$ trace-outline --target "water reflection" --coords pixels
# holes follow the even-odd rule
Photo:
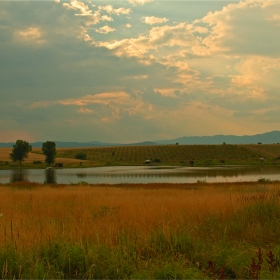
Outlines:
[[[12,170],[11,175],[10,181],[11,183],[14,182],[24,181],[28,181],[28,172],[29,171],[20,169],[18,170]]]
[[[0,183],[4,183],[20,181],[28,181],[42,183],[53,184],[60,183],[64,184],[84,182],[93,183],[104,183],[108,184],[127,183],[184,183],[195,182],[204,180],[208,182],[218,182],[255,181],[262,177],[273,180],[280,180],[280,166],[230,166],[208,167],[191,167],[169,166],[165,167],[143,166],[116,166],[114,167],[82,168],[72,169],[62,169],[10,170],[0,170]]]
[[[57,183],[56,178],[56,170],[54,169],[46,169],[45,172],[45,179],[44,183],[47,184],[55,184]]]
[[[83,178],[87,177],[87,174],[77,173],[77,177],[79,178]]]

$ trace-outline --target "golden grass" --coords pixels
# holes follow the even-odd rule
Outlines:
[[[168,185],[170,184],[125,185],[116,187],[112,186],[85,186],[61,185],[57,187],[29,185],[33,188],[24,188],[26,183],[16,183],[20,185],[1,186],[0,211],[3,215],[0,218],[0,246],[4,246],[8,243],[14,244],[18,249],[25,249],[50,242],[54,240],[66,240],[72,242],[78,242],[82,240],[89,240],[96,244],[106,244],[112,246],[117,243],[116,236],[123,232],[136,236],[144,242],[150,235],[152,231],[161,228],[167,234],[172,230],[178,230],[187,223],[190,229],[199,226],[203,219],[208,215],[217,213],[225,218],[244,205],[244,200],[240,198],[243,193],[257,194],[264,186],[251,183],[217,184]],[[273,183],[265,187],[265,192],[272,192],[280,187],[280,183]]]

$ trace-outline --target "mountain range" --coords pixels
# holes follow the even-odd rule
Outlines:
[[[125,144],[117,143],[110,143],[94,141],[81,143],[79,142],[66,142],[56,141],[56,148],[75,148],[94,147],[117,146],[143,146],[160,145],[181,144],[185,145],[204,144],[224,144],[222,143],[231,144],[259,144],[257,143],[267,144],[280,143],[280,131],[272,131],[267,133],[252,135],[237,136],[235,135],[225,135],[203,136],[188,136],[167,140],[149,141],[134,143]],[[33,142],[35,143],[29,143],[35,148],[41,148],[43,142]],[[0,147],[12,147],[14,144],[14,142],[7,143],[0,143]]]

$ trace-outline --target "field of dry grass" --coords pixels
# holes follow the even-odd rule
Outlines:
[[[17,189],[9,187],[1,187],[0,208],[0,213],[2,213],[0,229],[0,240],[10,242],[15,241],[18,247],[27,248],[55,239],[78,241],[82,238],[90,238],[96,243],[101,242],[110,245],[114,245],[119,231],[137,232],[139,238],[147,239],[153,229],[163,227],[167,234],[171,229],[175,229],[187,220],[195,227],[210,213],[218,213],[222,212],[225,217],[235,209],[239,208],[242,202],[238,200],[240,192],[233,191],[229,196],[230,189],[214,188],[208,186],[207,191],[202,187],[189,188],[188,186],[178,188],[175,186],[164,188],[159,185],[155,184],[144,187],[140,185],[125,187],[94,187],[86,186],[40,187],[32,189]]]
[[[280,227],[279,182],[248,183],[190,184],[128,184],[111,186],[101,185],[61,185],[51,186],[20,182],[1,186],[0,205],[0,272],[3,278],[122,278],[162,278],[200,278],[214,279],[218,277],[254,279],[252,275],[262,278],[274,277],[280,269]],[[271,252],[270,259],[274,266],[264,261],[259,270],[251,267],[257,248],[263,253]]]

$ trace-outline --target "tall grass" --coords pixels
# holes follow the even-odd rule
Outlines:
[[[256,275],[260,278],[280,277],[279,267],[280,255],[279,239],[280,235],[279,223],[280,219],[279,191],[280,183],[270,182],[265,184],[255,183],[201,184],[153,184],[143,185],[89,186],[60,185],[55,187],[24,183],[2,186],[0,190],[0,268],[0,277],[4,279],[19,278],[80,278],[116,279],[123,278],[169,279],[182,278],[198,279],[205,278],[251,278]],[[263,254],[263,261],[259,273],[257,269],[257,253],[259,249]]]

